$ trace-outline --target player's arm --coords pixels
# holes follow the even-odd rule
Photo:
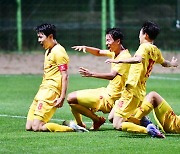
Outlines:
[[[88,52],[92,54],[92,55],[99,56],[106,56],[106,52],[107,54],[108,50],[102,50],[94,47],[84,46],[73,46],[72,48],[75,50],[79,51],[83,51],[84,53]]]
[[[62,78],[62,88],[61,86],[62,90],[61,88],[61,94],[59,98],[57,100],[56,98],[55,105],[54,106],[59,108],[62,107],[66,96],[66,94],[68,83],[68,77],[67,66],[68,68],[67,64],[64,64],[59,66],[59,71],[61,72]]]
[[[104,62],[109,63],[117,63],[115,64],[121,63],[125,63],[132,64],[141,63],[142,61],[142,56],[138,55],[136,55],[132,57],[127,59],[117,60],[112,59],[108,59]]]
[[[178,65],[178,63],[177,58],[174,57],[173,56],[171,61],[165,60],[161,65],[164,67],[177,67]]]
[[[115,79],[113,78],[117,76],[115,75],[119,75],[121,74],[117,74],[119,73],[113,70],[112,69],[110,73],[100,73],[89,71],[88,69],[81,67],[79,69],[79,73],[84,77],[91,77],[105,79],[110,80]]]

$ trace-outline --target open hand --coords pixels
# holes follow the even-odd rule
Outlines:
[[[84,51],[82,52],[86,53],[86,46],[75,46],[71,47],[71,48],[77,51],[77,50],[80,51]]]
[[[88,69],[81,67],[79,69],[79,73],[84,77],[88,77],[92,76],[92,74]]]
[[[171,64],[173,67],[177,67],[178,65],[178,63],[177,58],[173,57],[172,56]]]

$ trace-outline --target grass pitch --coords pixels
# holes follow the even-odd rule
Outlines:
[[[36,132],[26,132],[25,129],[26,116],[30,105],[40,85],[42,77],[39,75],[0,75],[0,106],[0,153],[37,153],[96,153],[100,154],[119,153],[166,153],[179,153],[180,145],[180,134],[166,134],[166,139],[154,139],[147,135],[141,134],[134,134],[113,130],[112,125],[108,122],[103,125],[99,131],[86,133],[78,133],[74,132],[64,133]],[[180,102],[179,104],[180,96],[179,90],[180,84],[180,74],[175,74],[173,75],[152,75],[147,84],[147,92],[154,90],[161,94],[173,108],[176,114],[180,115]],[[68,93],[76,90],[90,88],[95,88],[105,86],[109,83],[105,80],[87,78],[83,78],[78,75],[70,75]],[[62,109],[58,109],[52,120],[54,122],[61,123],[63,119],[69,120],[74,119],[66,102],[65,103]],[[83,119],[89,128],[91,125],[91,121],[87,118],[83,118]],[[152,114],[150,116],[153,121]],[[103,113],[97,113],[100,115]]]

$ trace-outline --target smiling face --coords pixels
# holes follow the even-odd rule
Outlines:
[[[51,41],[50,36],[49,34],[48,38],[44,33],[40,32],[38,34],[37,32],[38,42],[41,43],[39,44],[43,46],[42,47],[46,50],[50,48],[50,43],[51,45],[50,41],[51,43],[50,39]]]
[[[111,35],[112,34],[106,34],[106,45],[109,51],[110,49],[111,52],[115,52],[119,47],[120,42],[119,39],[115,41],[114,40]]]

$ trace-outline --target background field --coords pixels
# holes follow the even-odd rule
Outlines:
[[[41,132],[37,133],[33,132],[26,132],[24,128],[25,128],[26,115],[33,98],[36,93],[41,82],[41,75],[0,75],[0,84],[1,98],[0,102],[1,106],[0,111],[0,121],[1,125],[0,130],[0,153],[104,153],[175,153],[179,153],[180,145],[180,136],[176,134],[167,134],[165,140],[157,139],[153,139],[147,135],[126,133],[114,130],[108,120],[98,132],[80,133],[73,132],[69,133],[55,133]],[[167,74],[153,74],[147,84],[147,91],[155,90],[161,94],[169,103],[174,109],[177,114],[180,114],[180,103],[179,105],[180,95],[179,91],[180,83],[180,74],[175,74],[171,75]],[[101,87],[106,85],[108,81],[88,78],[82,78],[78,75],[70,75],[70,80],[68,93],[75,90],[80,89]],[[68,120],[73,119],[66,101],[64,107],[58,110],[54,116],[52,121],[60,123],[65,119]],[[89,128],[91,125],[90,120],[86,118],[83,119]],[[152,114],[151,119],[153,120]]]

